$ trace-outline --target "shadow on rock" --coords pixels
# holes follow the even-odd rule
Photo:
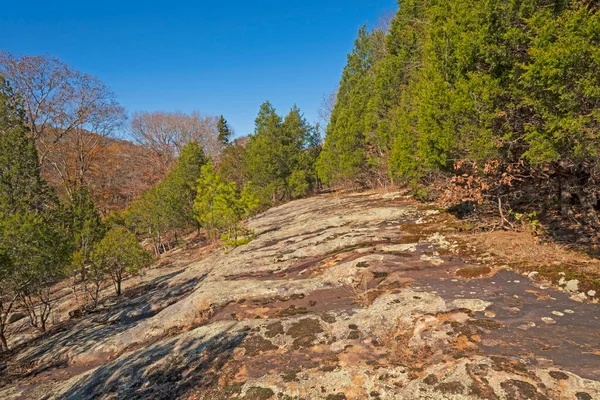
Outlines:
[[[157,278],[146,284],[132,288],[125,292],[121,301],[106,309],[86,316],[79,320],[71,320],[60,325],[43,335],[15,350],[16,356],[14,360],[19,366],[28,366],[26,374],[12,374],[11,379],[36,375],[49,370],[63,366],[65,362],[78,355],[85,354],[93,350],[102,352],[101,345],[109,339],[131,328],[144,319],[152,317],[162,310],[190,294],[198,284],[204,279],[206,275],[170,286],[169,281],[180,271]]]
[[[216,385],[220,370],[232,356],[232,351],[242,343],[247,333],[243,331],[229,334],[219,334],[211,337],[187,335],[180,339],[175,338],[123,356],[95,370],[58,398],[63,399],[98,399],[108,397],[112,399],[170,399],[183,397],[193,391],[203,391]]]

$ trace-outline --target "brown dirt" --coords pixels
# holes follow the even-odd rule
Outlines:
[[[578,251],[572,250],[566,245],[553,242],[548,240],[544,241],[528,232],[500,231],[495,231],[462,236],[462,242],[473,243],[476,253],[480,254],[484,252],[489,253],[497,265],[506,264],[515,270],[522,272],[530,272],[535,271],[539,273],[538,277],[554,284],[563,276],[558,273],[564,272],[566,280],[576,279],[580,281],[582,291],[596,290],[600,294],[600,260]]]

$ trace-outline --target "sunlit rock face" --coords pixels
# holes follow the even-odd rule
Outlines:
[[[453,217],[393,193],[317,197],[293,202],[268,211],[249,222],[257,237],[249,244],[229,251],[217,250],[201,256],[179,251],[171,267],[153,270],[143,281],[129,286],[136,294],[102,311],[73,321],[20,349],[9,362],[29,366],[34,373],[14,376],[0,391],[0,398],[121,399],[423,399],[600,399],[599,315],[597,305],[572,301],[569,293],[535,283],[529,277],[490,265],[468,263],[457,254],[462,242]]]

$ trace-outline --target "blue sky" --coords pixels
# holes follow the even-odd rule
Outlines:
[[[108,1],[10,1],[3,5],[0,15],[0,48],[16,54],[49,54],[57,57],[79,70],[93,74],[109,85],[129,112],[162,110],[187,112],[197,110],[206,114],[224,114],[238,135],[252,133],[254,120],[260,104],[268,98],[282,115],[296,102],[309,120],[316,121],[322,94],[335,90],[358,28],[365,23],[375,23],[380,16],[396,9],[396,0],[214,1]]]

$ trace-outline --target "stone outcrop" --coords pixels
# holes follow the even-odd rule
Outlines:
[[[72,320],[17,351],[11,363],[30,366],[30,372],[5,380],[0,398],[115,399],[328,399],[600,399],[600,354],[598,305],[570,300],[568,293],[543,286],[518,273],[484,264],[470,264],[457,255],[462,244],[453,218],[432,208],[414,203],[398,194],[365,194],[359,195],[314,197],[274,208],[248,222],[256,237],[250,244],[228,251],[219,249],[176,270],[154,277],[135,296],[100,313]]]

